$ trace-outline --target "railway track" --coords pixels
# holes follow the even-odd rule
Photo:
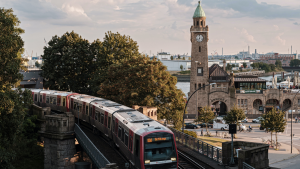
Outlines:
[[[180,151],[178,151],[179,161],[179,163],[178,168],[181,169],[214,169],[210,166],[209,166],[206,164],[192,157],[188,156]]]

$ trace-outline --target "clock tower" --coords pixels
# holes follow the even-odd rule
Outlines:
[[[196,9],[193,16],[193,24],[190,29],[191,35],[191,67],[190,84],[190,88],[189,97],[196,90],[201,87],[203,88],[196,92],[193,96],[189,102],[188,107],[188,113],[197,118],[198,115],[197,110],[205,106],[208,106],[208,97],[209,91],[210,86],[202,87],[209,84],[209,77],[208,58],[207,43],[209,39],[208,35],[209,29],[206,23],[206,16],[201,6],[199,1]]]

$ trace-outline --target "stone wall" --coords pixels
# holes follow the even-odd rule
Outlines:
[[[132,108],[140,112],[154,120],[157,120],[157,109],[156,107],[152,107],[144,106],[133,105]]]
[[[268,151],[269,147],[268,144],[257,143],[251,142],[238,141],[234,141],[233,144],[234,152],[234,156],[237,156],[236,151],[236,149],[242,149],[238,151],[238,167],[239,169],[243,169],[243,162],[245,162],[253,167],[257,169],[268,168],[269,166]],[[222,143],[222,163],[228,166],[231,159],[231,142],[226,142]]]

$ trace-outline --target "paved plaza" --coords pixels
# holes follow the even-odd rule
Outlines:
[[[292,154],[291,151],[291,137],[290,135],[291,131],[291,127],[290,118],[289,120],[285,132],[277,134],[278,140],[281,144],[282,145],[279,150],[269,149],[269,162],[271,167],[281,168],[286,169],[299,169],[300,163],[300,153],[299,155],[300,147],[300,123],[294,123],[294,120],[293,123],[293,141]],[[258,126],[261,124],[257,123],[244,123],[247,127],[249,124],[253,127],[254,127],[252,132],[238,132],[237,135],[238,138],[233,140],[240,141],[244,141],[262,143],[262,139],[271,139],[271,134],[267,133],[263,130],[259,130]],[[228,131],[222,131],[218,129],[209,129],[209,130],[212,134],[213,137],[216,137],[216,130],[218,133],[223,132],[227,132],[228,134]],[[200,128],[201,129],[194,129],[194,131],[196,131],[198,135],[201,135],[201,130],[203,129],[203,132],[205,132],[205,128]],[[276,137],[275,134],[274,133],[272,137],[275,141]],[[232,140],[229,138],[223,138],[229,141]],[[191,122],[194,120],[186,120],[186,122]],[[249,119],[249,122],[253,120]]]

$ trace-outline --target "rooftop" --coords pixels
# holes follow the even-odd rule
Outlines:
[[[193,18],[204,17],[206,17],[205,13],[200,4],[200,1],[198,1],[198,5],[194,13]]]

